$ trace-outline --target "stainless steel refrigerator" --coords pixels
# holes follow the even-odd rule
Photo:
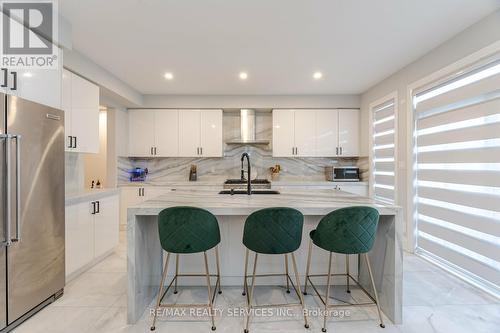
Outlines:
[[[2,242],[0,248],[0,332],[7,332],[62,294],[65,281],[65,257],[64,150],[64,112],[13,96],[0,93],[0,219],[0,238]]]

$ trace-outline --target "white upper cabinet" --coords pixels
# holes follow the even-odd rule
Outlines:
[[[222,110],[179,110],[179,156],[186,157],[220,157],[223,155],[222,121]]]
[[[294,156],[295,148],[295,119],[294,110],[273,110],[272,116],[273,120],[273,156],[280,157],[290,157]]]
[[[179,115],[179,156],[184,157],[200,156],[201,128],[201,119],[200,110],[180,110]]]
[[[343,156],[347,157],[358,156],[359,152],[359,110],[353,109],[346,110],[328,109],[302,109],[298,110],[286,109],[273,110],[273,156],[278,157],[330,157]]]
[[[134,109],[129,111],[129,156],[138,157],[150,157],[154,156],[167,157],[178,156],[178,110],[160,109]]]
[[[138,157],[150,157],[154,155],[155,135],[154,131],[155,125],[154,126],[155,111],[146,109],[133,109],[128,111],[129,113],[129,156]]]
[[[154,110],[154,122],[155,144],[155,148],[154,150],[155,156],[164,157],[173,157],[178,156],[179,148],[179,114],[178,110]]]
[[[77,75],[66,70],[64,70],[62,77],[62,108],[65,112],[65,125],[66,151],[74,152],[95,153],[99,153],[99,87]]]
[[[315,110],[295,110],[295,156],[306,157],[315,156]]]
[[[201,149],[200,154],[205,157],[221,157],[223,154],[223,143],[222,145],[223,138],[223,134],[222,127],[223,123],[222,114],[222,110],[202,110],[201,113],[201,132],[200,139],[201,137],[200,146]]]
[[[337,156],[339,151],[338,146],[338,110],[327,110],[316,110],[316,119],[315,117],[316,125],[315,133],[316,141],[316,156],[325,157],[332,157]]]
[[[339,155],[345,157],[359,156],[359,109],[342,109],[338,111],[338,121],[339,135],[338,137]]]
[[[35,68],[18,69],[14,68],[10,69],[6,68],[2,68],[0,75],[0,86],[6,85],[0,88],[0,92],[6,93],[15,96],[31,101],[59,109],[61,109],[61,85],[63,52],[59,49],[58,56],[56,60],[58,63],[55,69]],[[13,26],[17,25],[16,29],[21,29],[26,33],[28,32],[27,28],[23,26],[15,20],[10,20],[2,12],[2,20],[9,23]],[[58,48],[56,45],[52,45],[53,48]]]
[[[136,157],[219,157],[223,155],[222,120],[222,110],[185,110],[163,109],[134,109],[129,111],[129,156]]]
[[[315,156],[315,139],[314,135],[315,127],[315,115],[314,110],[304,110],[283,109],[279,110],[273,110],[273,156],[278,157],[296,157]]]

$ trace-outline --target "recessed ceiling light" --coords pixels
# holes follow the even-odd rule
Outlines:
[[[174,79],[173,78],[173,74],[169,72],[168,72],[164,74],[165,79],[170,80]]]
[[[241,80],[246,80],[248,78],[248,74],[245,72],[240,72],[239,77]]]
[[[321,79],[322,77],[322,73],[318,71],[319,72],[315,72],[313,75],[313,78],[317,80]]]

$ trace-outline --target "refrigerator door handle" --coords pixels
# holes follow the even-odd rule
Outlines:
[[[6,164],[5,162],[6,170],[6,196],[5,205],[6,203],[5,212],[5,239],[4,243],[7,247],[11,245],[12,241],[11,240],[11,140],[12,136],[9,134],[1,134],[0,138],[5,139],[5,158]]]
[[[16,237],[11,241],[16,242],[21,241],[21,225],[20,221],[21,217],[21,190],[20,192],[21,186],[21,135],[14,135],[13,137],[16,141]]]

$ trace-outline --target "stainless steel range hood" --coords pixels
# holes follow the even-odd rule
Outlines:
[[[254,109],[240,109],[240,139],[228,141],[227,144],[269,144],[269,140],[260,140],[256,139],[256,115]]]

